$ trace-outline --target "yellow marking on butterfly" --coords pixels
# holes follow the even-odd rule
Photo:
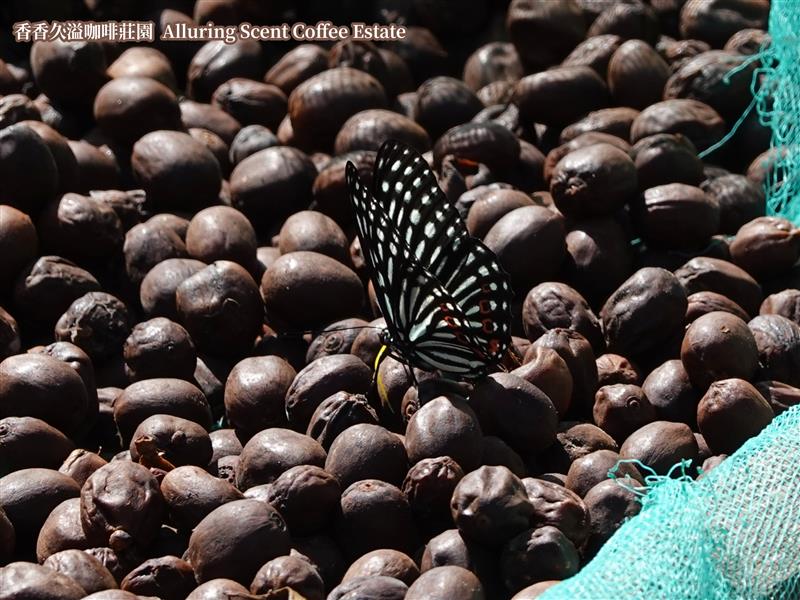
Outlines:
[[[388,347],[387,345],[383,345],[377,354],[374,365],[375,379],[377,390],[383,406],[392,412],[394,412],[393,408],[390,403],[388,397],[388,393],[383,383],[379,370],[380,364]]]

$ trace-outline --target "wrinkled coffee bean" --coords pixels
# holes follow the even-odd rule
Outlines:
[[[753,386],[745,381],[731,378],[712,383],[698,405],[697,412],[697,420],[700,431],[713,452],[731,454],[735,451],[748,439],[758,434],[773,419],[773,411],[769,404]]]

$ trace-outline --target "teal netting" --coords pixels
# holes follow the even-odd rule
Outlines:
[[[770,213],[786,217],[796,223],[800,222],[800,202],[796,201],[800,188],[800,153],[798,149],[800,130],[797,123],[800,118],[800,2],[796,0],[773,0],[770,11],[769,30],[772,41],[771,46],[763,51],[762,67],[756,71],[754,78],[761,79],[760,88],[755,92],[756,106],[761,122],[771,127],[773,155],[766,182],[767,204]]]
[[[644,498],[641,513],[626,522],[579,574],[555,586],[540,596],[541,600],[663,599],[676,600],[789,600],[800,596],[800,411],[799,405],[780,415],[757,437],[750,440],[733,455],[699,480],[661,478]]]
[[[754,99],[738,121],[732,125],[728,134],[717,143],[698,155],[703,158],[710,155],[731,140],[750,113],[755,109],[760,123],[771,129],[770,153],[764,157],[762,166],[767,175],[764,184],[766,194],[768,214],[786,218],[800,226],[800,202],[795,200],[800,192],[800,149],[798,145],[800,113],[800,0],[772,0],[769,22],[771,43],[730,71],[722,81],[728,83],[737,72],[749,68],[755,61],[761,65],[754,70],[750,88]]]

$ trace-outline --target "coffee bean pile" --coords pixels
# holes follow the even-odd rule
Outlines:
[[[618,470],[627,487],[606,477],[620,459],[635,459],[662,476],[681,459],[709,471],[800,398],[800,233],[790,221],[765,215],[763,184],[778,150],[769,150],[770,132],[751,113],[728,142],[714,149],[749,103],[754,53],[767,41],[768,0],[428,0],[294,3],[239,0],[7,1],[0,10],[8,22],[43,19],[154,20],[157,41],[137,46],[108,42],[12,42],[8,27],[0,39],[0,598],[218,600],[229,598],[290,598],[290,588],[307,600],[528,600],[580,570],[640,504],[629,488],[642,484],[648,471],[628,462]],[[415,388],[404,364],[387,357],[373,373],[382,324],[354,228],[344,173],[349,160],[369,182],[378,146],[392,137],[423,151],[471,232],[494,252],[514,283],[513,350],[502,370],[468,386],[417,371]],[[157,39],[168,25],[300,22],[404,23],[406,38],[376,43],[350,39],[333,43],[167,42]]]

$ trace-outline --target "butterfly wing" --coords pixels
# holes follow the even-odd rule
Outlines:
[[[510,344],[510,307],[513,296],[508,275],[502,268],[493,253],[479,240],[470,236],[457,210],[440,189],[435,176],[424,159],[414,150],[398,142],[388,140],[378,152],[373,183],[373,197],[404,238],[403,242],[411,250],[414,261],[421,265],[433,276],[452,297],[453,303],[463,311],[467,330],[479,348],[485,349],[492,363],[498,361]]]
[[[405,267],[400,265],[403,260],[399,250],[397,234],[390,225],[387,215],[378,204],[366,186],[361,182],[356,167],[349,161],[346,166],[346,178],[352,204],[354,208],[357,233],[360,240],[363,255],[371,273],[371,278],[375,291],[377,301],[386,320],[387,327],[394,339],[402,338],[402,332],[407,329],[406,319],[402,319],[397,309],[401,291],[402,280]]]
[[[469,236],[460,215],[439,188],[434,175],[420,155],[399,143],[387,142],[378,153],[372,194],[360,181],[355,166],[347,164],[346,174],[351,200],[355,208],[357,229],[365,259],[370,268],[378,302],[393,338],[402,343],[410,361],[420,366],[466,377],[475,376],[485,371],[488,365],[498,362],[510,344],[509,331],[511,292],[508,278],[491,251],[478,240]]]

